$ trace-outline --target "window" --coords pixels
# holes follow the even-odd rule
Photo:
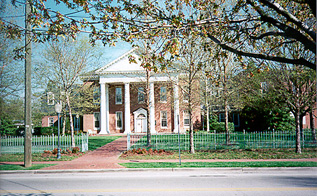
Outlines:
[[[49,127],[55,126],[54,125],[54,118],[53,117],[49,117],[48,119]]]
[[[167,93],[165,85],[164,87],[161,87],[160,90],[160,101],[165,102],[167,101]]]
[[[54,94],[51,92],[47,92],[47,105],[54,105]]]
[[[120,111],[116,112],[116,129],[122,129],[122,113],[123,112]]]
[[[268,89],[267,84],[266,82],[261,82],[260,86],[261,84],[261,93],[266,93]]]
[[[184,92],[183,96],[183,100],[184,102],[188,102],[189,98],[189,94],[185,92]]]
[[[161,127],[163,128],[167,128],[167,111],[161,111]]]
[[[100,104],[100,87],[98,86],[94,86],[93,89],[93,104],[98,105]]]
[[[139,87],[138,90],[138,103],[144,103],[145,99],[145,92],[143,87]]]
[[[225,114],[224,113],[220,113],[219,116],[219,122],[225,122]]]
[[[120,87],[116,87],[115,94],[115,104],[122,104],[122,88]]]
[[[98,112],[94,113],[94,127],[95,129],[99,129],[100,127],[100,114],[101,113]]]
[[[189,126],[190,124],[190,115],[188,110],[186,110],[183,112],[184,126]]]

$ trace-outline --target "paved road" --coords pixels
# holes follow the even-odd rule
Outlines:
[[[257,170],[253,171],[229,170],[217,170],[199,169],[201,170],[177,171],[144,171],[134,172],[120,171],[92,173],[64,173],[42,174],[7,174],[1,175],[0,184],[0,191],[1,195],[19,196],[32,196],[36,195],[45,196],[83,196],[98,195],[113,196],[130,195],[134,196],[151,195],[175,195],[190,196],[197,195],[201,196],[208,195],[254,195],[258,196],[265,195],[290,195],[317,196],[317,180],[316,169],[300,170],[293,169],[287,170]]]

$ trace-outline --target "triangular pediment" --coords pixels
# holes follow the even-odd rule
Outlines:
[[[141,64],[139,60],[139,56],[135,54],[135,49],[133,49],[126,53],[121,56],[115,60],[109,63],[103,67],[95,71],[97,72],[94,73],[98,74],[117,73],[122,73],[127,72],[129,73],[134,72],[138,72],[145,71],[143,70],[145,69],[140,66]],[[130,62],[129,57],[131,55],[135,58],[136,62],[137,63],[134,63]]]

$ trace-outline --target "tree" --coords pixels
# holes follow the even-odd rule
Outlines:
[[[238,83],[234,79],[238,74],[240,70],[240,65],[239,68],[237,64],[233,60],[233,55],[231,54],[227,55],[227,53],[221,49],[217,52],[223,54],[216,54],[217,58],[215,60],[215,67],[213,71],[209,73],[211,79],[215,88],[216,92],[214,92],[213,101],[214,104],[224,107],[225,119],[226,143],[228,146],[230,143],[229,116],[230,110],[233,110],[234,108],[238,108]]]
[[[94,58],[96,54],[94,49],[88,45],[87,41],[83,39],[78,41],[73,42],[70,40],[66,39],[59,42],[50,42],[46,49],[44,50],[43,54],[44,60],[39,67],[39,69],[43,68],[40,73],[45,73],[41,76],[45,76],[45,80],[50,82],[55,85],[55,87],[60,94],[55,96],[55,99],[65,103],[68,110],[71,130],[72,140],[72,146],[75,147],[74,134],[74,130],[72,116],[72,106],[71,101],[74,88],[75,84],[78,80],[80,75],[91,62],[90,61]],[[64,118],[66,121],[66,113],[64,113]],[[65,121],[64,124],[65,127]]]
[[[92,1],[86,0],[73,2],[66,0],[56,1],[57,4],[62,4],[72,10],[76,10],[76,13],[83,12],[84,17],[80,18],[76,17],[74,13],[63,13],[50,9],[45,1],[35,0],[31,2],[33,6],[32,19],[34,41],[44,41],[67,35],[75,38],[79,32],[90,32],[92,42],[100,40],[105,44],[111,44],[120,38],[128,42],[133,42],[135,38],[146,35],[153,38],[159,35],[172,36],[176,32],[180,35],[189,37],[191,32],[203,37],[207,37],[223,49],[241,56],[266,60],[282,63],[302,65],[315,69],[316,37],[316,2],[308,0],[239,0],[235,1],[227,0],[212,1],[208,0],[166,0],[162,2],[151,0],[134,1],[122,0],[113,5],[111,1]],[[280,56],[280,50],[293,43],[300,44],[305,52],[309,54],[305,57]],[[1,28],[6,30],[7,34],[11,36],[20,36],[22,32],[20,27],[10,23],[1,17],[0,22]]]
[[[292,66],[282,65],[279,69],[274,70],[274,81],[275,86],[274,90],[285,102],[295,118],[296,130],[296,152],[301,154],[301,147],[302,119],[311,109],[311,106],[316,103],[316,83],[315,79],[316,77],[316,73],[302,66]]]
[[[277,130],[293,130],[295,124],[293,118],[289,115],[290,111],[284,101],[274,89],[276,85],[275,81],[272,76],[272,69],[269,69],[269,65],[264,66],[264,65],[260,68],[256,65],[260,63],[251,61],[243,67],[244,71],[238,74],[235,78],[236,82],[241,85],[239,85],[239,96],[241,112],[241,128],[247,131],[263,131],[270,130],[268,131]]]
[[[171,67],[173,72],[179,72],[179,87],[181,91],[183,99],[183,103],[189,116],[189,126],[190,142],[189,150],[191,154],[195,153],[194,140],[194,112],[200,107],[201,103],[200,83],[204,68],[211,58],[210,53],[204,51],[205,40],[193,35],[190,39],[181,39],[173,38],[171,42],[167,43],[173,46],[170,48],[166,47],[165,52],[169,54],[165,56],[170,56],[167,67]]]

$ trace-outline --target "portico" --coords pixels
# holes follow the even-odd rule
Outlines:
[[[105,77],[100,77],[99,81],[100,85],[100,123],[101,125],[99,134],[107,134],[111,133],[111,129],[109,125],[110,117],[109,112],[109,85],[123,85],[124,95],[122,104],[124,104],[124,116],[123,120],[124,128],[124,134],[131,133],[131,129],[132,130],[136,131],[136,116],[131,114],[136,111],[131,111],[131,94],[130,92],[131,84],[135,83],[139,83],[145,80],[145,77],[135,77],[127,78],[127,75],[117,74],[115,78],[113,75],[109,78]],[[166,82],[170,81],[171,78],[166,76],[154,76],[150,79],[149,86],[149,101],[150,105],[149,110],[149,114],[146,114],[145,113],[145,117],[149,115],[150,123],[150,132],[155,133],[155,97],[154,87],[155,83],[160,84],[158,83]],[[179,114],[178,86],[173,84],[174,104],[174,132],[178,132],[178,123],[177,125]],[[133,127],[131,127],[131,118],[135,118],[134,119]],[[141,111],[144,115],[145,108]],[[176,81],[177,81],[177,77],[172,78]],[[139,115],[140,111],[137,112]]]

